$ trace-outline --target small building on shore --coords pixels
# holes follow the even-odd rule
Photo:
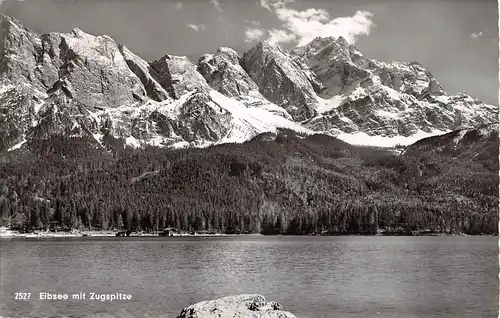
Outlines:
[[[116,236],[123,237],[128,236],[126,237],[130,236],[131,232],[132,231],[126,230],[128,231],[121,231],[116,233]]]
[[[166,227],[168,228],[163,229],[163,231],[159,232],[159,236],[173,236],[178,234],[179,232],[176,228],[170,227]]]

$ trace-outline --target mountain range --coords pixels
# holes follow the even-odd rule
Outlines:
[[[342,37],[317,38],[306,45],[288,51],[261,41],[241,56],[231,48],[221,47],[214,53],[202,55],[195,64],[186,57],[166,55],[154,61],[146,61],[106,35],[94,36],[77,29],[69,33],[36,34],[13,17],[1,15],[0,76],[0,153],[31,147],[55,136],[86,137],[98,147],[106,147],[106,140],[112,138],[134,148],[148,146],[173,147],[203,147],[215,144],[245,142],[263,133],[276,133],[281,129],[288,129],[306,135],[318,133],[336,137],[349,143],[379,146],[393,146],[397,144],[409,144],[425,137],[497,123],[499,107],[485,104],[465,93],[449,96],[433,75],[418,62],[381,62],[366,57]]]
[[[398,234],[439,233],[498,234],[498,166],[499,148],[498,107],[485,104],[466,94],[448,95],[433,75],[417,62],[382,62],[367,58],[342,38],[317,38],[306,45],[286,51],[262,41],[241,55],[231,48],[220,48],[214,53],[202,55],[195,64],[186,57],[168,55],[149,63],[108,36],[94,36],[77,29],[68,34],[57,33],[37,34],[12,17],[1,16],[0,80],[0,224],[25,231],[53,228],[151,231],[172,225],[181,231],[309,235],[326,234]]]

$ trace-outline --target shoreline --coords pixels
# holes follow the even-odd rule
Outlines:
[[[428,236],[498,236],[498,233],[492,234],[465,234],[461,233],[457,234],[441,233],[414,233],[409,235],[400,233],[359,234],[328,234],[306,235],[267,234],[261,234],[257,233],[253,234],[230,234],[218,233],[214,234],[198,233],[193,234],[189,233],[183,233],[167,236],[154,233],[132,233],[128,236],[117,236],[119,232],[107,231],[93,231],[73,233],[63,232],[51,232],[29,233],[21,233],[13,231],[9,233],[0,233],[0,239],[50,239],[54,238],[58,239],[63,238],[82,238],[105,237],[115,237],[126,238],[130,237],[134,238],[141,237],[213,237],[250,237],[257,236],[261,237],[265,236],[274,237],[316,237],[320,236],[327,237],[343,236],[345,237],[349,236],[384,237],[400,236],[405,237]]]

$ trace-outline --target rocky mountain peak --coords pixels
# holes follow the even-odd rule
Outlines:
[[[10,16],[0,13],[0,23],[4,31],[5,30],[9,30],[9,28],[18,29],[19,29],[32,33],[34,33],[26,27],[22,22],[11,16]]]
[[[102,108],[117,107],[130,104],[143,99],[146,95],[144,88],[140,80],[130,69],[121,52],[117,43],[108,36],[94,36],[75,29],[71,34],[61,34],[59,47],[60,49],[59,56],[55,56],[51,61],[53,66],[59,68],[58,75],[72,83],[75,90],[75,98],[90,106]]]
[[[260,41],[252,48],[259,51],[281,51],[281,49],[277,46],[272,45],[266,41],[262,40],[264,41]]]
[[[219,47],[216,52],[215,55],[216,57],[219,56],[223,57],[229,60],[232,64],[236,64],[240,63],[240,61],[241,57],[239,55],[234,49],[226,47]]]
[[[209,91],[209,87],[205,80],[197,70],[197,68],[186,56],[176,56],[168,54],[163,57],[149,64],[156,73],[152,76],[158,76],[157,80],[159,84],[170,92],[172,98],[177,99],[188,92],[196,91],[207,92]]]
[[[77,37],[83,37],[89,35],[80,29],[76,27],[72,29],[71,34]]]
[[[315,91],[313,87],[313,76],[290,56],[277,47],[271,46],[266,41],[260,42],[243,55],[243,67],[253,81],[258,85],[260,93],[268,100],[283,108],[297,121],[303,121],[315,116],[316,112],[316,98]]]
[[[147,96],[153,100],[159,102],[167,100],[171,98],[167,90],[169,88],[162,87],[162,85],[157,81],[160,77],[153,69],[150,64],[132,52],[126,47],[120,44],[119,48],[122,55],[131,71],[138,77],[144,86]]]
[[[213,54],[205,54],[199,59],[198,66],[198,70],[203,76],[209,85],[214,89],[229,97],[232,97],[240,100],[247,96],[252,92],[258,92],[258,88],[241,66],[241,58],[235,50],[227,48],[221,47]]]
[[[349,51],[350,47],[348,43],[345,38],[341,37],[336,38],[329,36],[331,37],[317,37],[307,44],[303,46],[292,49],[290,53],[295,56],[299,57],[307,61],[312,58],[318,58],[318,54],[319,55],[324,58],[328,57],[337,60],[346,59],[350,59]]]
[[[0,35],[0,61],[1,81],[4,83],[29,80],[34,77],[33,71],[34,61],[33,54],[40,46],[40,40],[35,33],[26,27],[19,21],[14,18],[4,15],[0,15],[1,26]]]
[[[366,57],[343,38],[319,37],[307,44],[287,52],[264,41],[260,42],[241,56],[231,48],[221,47],[211,54],[203,54],[196,65],[186,57],[167,54],[152,62],[147,62],[106,35],[95,36],[76,28],[69,33],[37,34],[12,17],[0,16],[1,33],[0,68],[0,127],[0,151],[56,134],[86,135],[100,144],[106,135],[124,139],[126,144],[137,146],[148,144],[165,146],[198,145],[249,140],[258,134],[286,128],[309,133],[314,131],[341,137],[348,141],[358,138],[412,138],[426,133],[433,134],[497,121],[498,107],[484,104],[464,93],[449,97],[434,76],[418,62],[380,62]]]
[[[247,73],[242,66],[243,62],[242,59],[235,50],[229,48],[221,47],[213,54],[205,54],[200,57],[198,64],[198,70],[203,76],[211,88],[230,98],[240,101],[245,105],[249,107],[258,107],[279,115],[287,119],[291,119],[291,116],[283,108],[273,104],[264,97],[260,92],[258,86]]]

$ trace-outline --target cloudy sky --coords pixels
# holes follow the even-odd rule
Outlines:
[[[147,60],[156,59],[165,54],[186,55],[195,60],[202,54],[212,52],[220,46],[230,46],[242,53],[261,39],[287,48],[293,46],[303,44],[317,36],[344,36],[368,57],[380,60],[419,61],[433,73],[449,93],[464,91],[488,103],[498,104],[498,6],[496,0],[275,0],[72,0],[0,0],[0,11],[21,20],[30,28],[40,33],[55,32],[70,32],[75,26],[91,34],[107,34]]]

